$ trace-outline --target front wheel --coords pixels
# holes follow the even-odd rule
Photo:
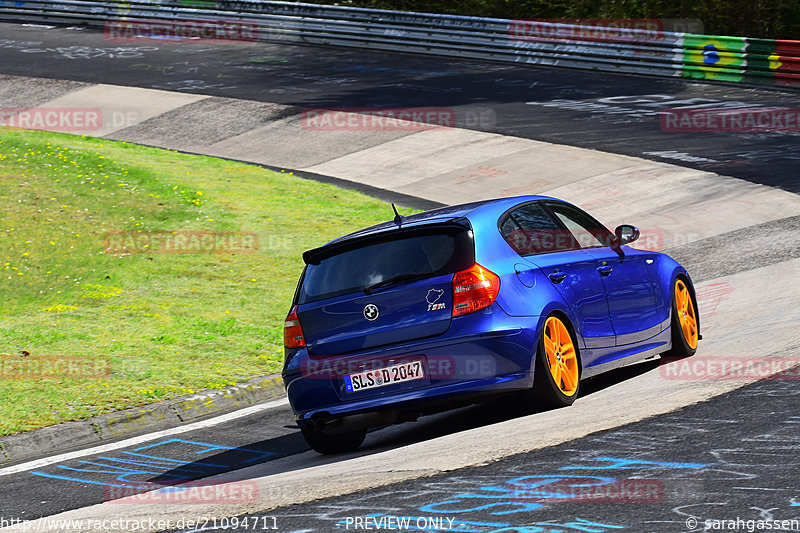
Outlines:
[[[569,406],[574,402],[578,394],[580,383],[580,372],[577,351],[572,337],[564,322],[558,316],[549,316],[546,320],[539,341],[535,364],[533,393],[539,403],[555,408]]]
[[[695,354],[699,338],[698,316],[692,295],[683,279],[678,278],[673,286],[672,304],[671,329],[672,348],[663,355],[670,357],[687,357]]]
[[[301,433],[311,448],[321,454],[328,454],[341,453],[356,450],[363,442],[366,435],[366,429],[334,434],[327,434],[315,429],[311,425],[307,424],[301,427]]]

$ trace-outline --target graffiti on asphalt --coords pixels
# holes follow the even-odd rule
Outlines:
[[[800,438],[800,416],[789,411],[768,427],[761,426],[751,433],[743,430],[737,412],[692,416],[685,413],[653,419],[645,427],[629,426],[590,436],[583,440],[481,467],[396,485],[284,510],[286,518],[298,517],[309,531],[346,530],[347,517],[392,517],[396,520],[423,518],[453,518],[452,528],[445,530],[473,533],[552,533],[634,531],[684,531],[689,518],[702,522],[738,516],[748,520],[795,519],[800,502],[793,474],[800,461],[796,451]],[[595,494],[622,481],[657,481],[661,488],[658,498],[622,501],[583,499],[584,488]],[[770,382],[739,392],[753,398],[777,394],[796,398],[800,391],[790,383]],[[621,514],[620,504],[659,503],[658,505],[638,505],[635,512]],[[722,441],[717,437],[735,431],[740,435],[737,442]],[[696,453],[687,452],[686,442],[694,442]],[[440,529],[409,528],[414,531],[444,531]]]
[[[17,49],[24,49],[41,45],[43,43],[40,41],[18,41],[7,39],[0,39],[0,48]]]
[[[54,479],[114,487],[137,488],[190,481],[235,468],[247,466],[268,460],[276,455],[274,452],[244,448],[237,448],[174,438],[109,455],[102,455],[72,463],[55,465],[55,471],[32,471],[33,475]],[[207,459],[221,453],[227,454],[224,460]]]
[[[99,58],[108,59],[125,59],[143,57],[146,52],[155,51],[159,48],[150,46],[126,47],[105,47],[107,48],[74,45],[76,46],[48,48],[30,48],[20,49],[24,53],[52,53],[54,57],[61,57],[72,60],[77,59],[95,59]]]

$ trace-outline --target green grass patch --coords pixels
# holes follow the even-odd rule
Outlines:
[[[282,359],[282,326],[302,265],[301,252],[349,231],[392,218],[389,205],[364,195],[250,165],[93,138],[0,128],[0,436],[135,406],[207,388],[217,388],[280,370]],[[255,235],[258,245],[236,253],[204,253],[196,247],[193,253],[166,253],[169,249],[128,248],[128,254],[106,251],[110,234],[132,238],[153,233],[214,232]]]

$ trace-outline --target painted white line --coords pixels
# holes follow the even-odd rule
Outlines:
[[[0,469],[0,476],[10,475],[35,469],[56,463],[90,455],[106,452],[139,444],[156,439],[214,426],[223,423],[258,413],[262,411],[289,404],[286,398],[273,401],[248,407],[234,412],[182,426],[143,435],[117,442],[40,459]]]

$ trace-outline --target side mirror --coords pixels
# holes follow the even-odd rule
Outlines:
[[[615,230],[616,244],[619,246],[630,244],[638,239],[640,235],[640,231],[634,226],[627,224],[619,225]]]

